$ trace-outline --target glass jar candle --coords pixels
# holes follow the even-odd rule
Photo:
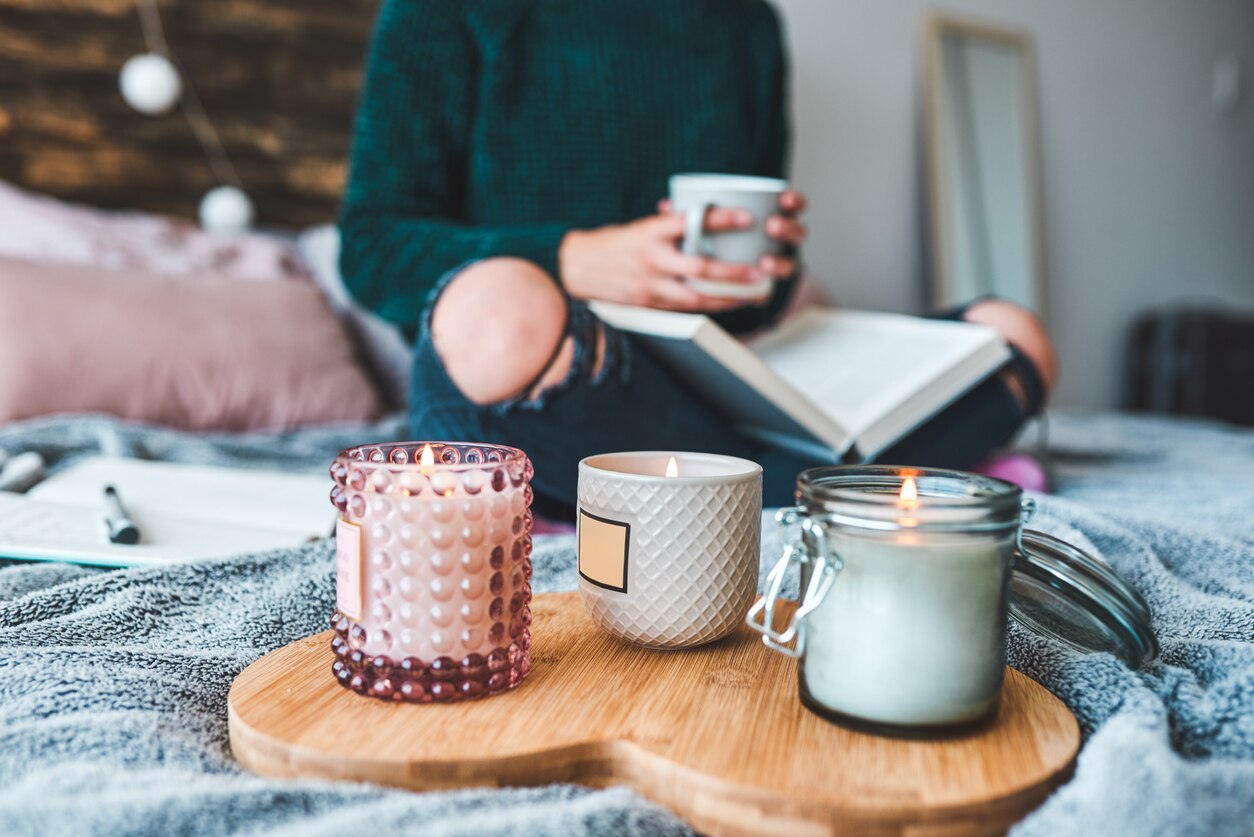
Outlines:
[[[1028,628],[1077,650],[1113,652],[1135,667],[1146,664],[1158,654],[1147,605],[1107,563],[1047,534],[1024,529],[1033,507],[1016,485],[984,476],[954,471],[883,466],[836,466],[811,469],[798,476],[797,507],[781,511],[777,519],[789,530],[788,547],[768,577],[766,593],[749,612],[748,621],[770,647],[799,659],[799,689],[802,702],[820,715],[846,724],[893,732],[948,731],[985,720],[996,712],[1004,674],[1007,612]],[[776,613],[785,577],[792,563],[800,566],[801,599],[794,615],[776,630]]]
[[[333,674],[344,687],[378,698],[422,703],[455,701],[500,693],[519,685],[530,670],[531,535],[532,464],[520,449],[487,444],[405,442],[361,446],[342,451],[331,464],[331,500],[337,510],[336,610],[332,617]]]
[[[839,720],[888,727],[939,727],[978,722],[995,710],[1003,678],[1009,571],[1021,515],[1020,488],[998,480],[952,472],[871,468],[819,468],[802,473],[798,483],[799,506],[783,514],[782,522],[795,529],[795,541],[772,579],[774,588],[762,602],[772,624],[774,599],[787,563],[800,560],[803,597],[796,619],[801,636],[791,653],[800,655],[799,685],[802,701],[818,713]]]

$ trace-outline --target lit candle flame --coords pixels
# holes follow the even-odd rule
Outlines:
[[[424,445],[419,458],[419,465],[423,474],[430,474],[434,467],[435,461],[433,452],[430,443]]]
[[[912,511],[919,507],[918,491],[916,482],[913,476],[907,476],[902,485],[897,503],[899,508],[906,511]],[[898,520],[899,525],[905,528],[912,528],[917,526],[919,522],[916,518],[906,516]],[[915,542],[912,535],[903,535],[900,542],[911,543]]]
[[[666,477],[678,477],[678,469],[676,460],[674,456],[671,456],[667,464],[665,474]]]
[[[898,506],[903,509],[913,509],[918,507],[918,492],[916,482],[913,477],[907,477],[902,484],[898,502]]]

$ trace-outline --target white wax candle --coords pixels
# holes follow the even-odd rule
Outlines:
[[[813,699],[833,711],[868,721],[911,726],[959,723],[978,719],[991,709],[999,694],[1004,663],[1005,600],[1004,580],[1008,567],[1009,537],[906,532],[862,536],[828,531],[828,548],[844,562],[827,596],[805,621],[804,685]]]
[[[650,647],[681,648],[713,641],[736,629],[754,598],[760,556],[761,466],[747,460],[714,454],[664,451],[600,454],[582,460],[579,473],[578,561],[580,597],[593,620],[608,632],[632,642]]]

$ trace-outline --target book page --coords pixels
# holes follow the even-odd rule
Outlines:
[[[146,523],[153,533],[164,529],[168,542],[182,540],[174,537],[180,522],[197,522],[221,527],[233,525],[242,529],[285,533],[294,545],[309,536],[327,536],[331,531],[336,515],[327,497],[332,482],[327,476],[106,457],[90,457],[50,477],[26,495],[37,499],[95,509],[102,508],[103,486],[115,485],[128,512],[140,523]]]
[[[807,310],[774,331],[757,338],[751,345],[769,367],[827,412],[857,437],[931,383],[979,354],[999,338],[992,329],[969,324],[888,314],[815,308]]]
[[[142,541],[136,545],[118,545],[109,542],[102,509],[82,504],[49,501],[0,491],[0,556],[28,560],[50,560],[119,567],[158,566],[172,562],[224,556],[297,546],[307,539],[282,530],[249,528],[237,524],[191,520],[160,515],[131,513],[142,532]]]

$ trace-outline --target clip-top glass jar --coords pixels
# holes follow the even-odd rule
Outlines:
[[[337,510],[337,609],[332,618],[333,673],[339,682],[357,692],[384,699],[425,703],[453,701],[500,693],[519,684],[530,670],[531,536],[532,463],[520,449],[489,444],[404,442],[351,448],[339,454],[329,469],[335,484],[329,497]]]
[[[789,531],[787,551],[769,575],[766,593],[749,613],[748,621],[770,647],[798,658],[801,701],[814,711],[833,720],[890,731],[944,730],[979,723],[996,712],[1004,671],[1008,610],[1030,627],[1082,650],[1109,650],[1138,665],[1153,658],[1157,651],[1144,602],[1107,564],[1042,533],[1023,530],[1033,508],[1017,486],[994,478],[954,471],[873,466],[812,468],[798,476],[798,507],[783,510],[777,518]],[[787,571],[794,562],[800,566],[802,596],[798,610],[781,630],[774,629],[776,610]]]

